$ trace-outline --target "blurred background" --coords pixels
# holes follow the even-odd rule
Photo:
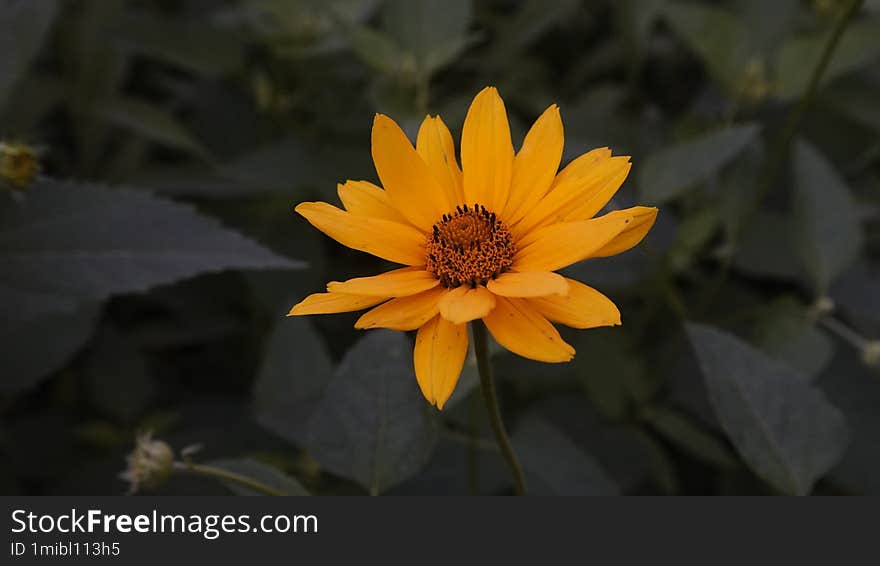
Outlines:
[[[878,494],[880,481],[880,2],[812,1],[523,0],[1,0],[0,5],[0,436],[0,491],[4,494],[122,494],[130,487],[118,477],[139,433],[150,431],[177,452],[197,445],[189,459],[236,471],[295,494],[505,494],[512,484],[487,427],[471,357],[453,398],[441,414],[424,402],[413,378],[410,334],[352,329],[356,314],[287,319],[288,308],[329,281],[372,274],[389,266],[334,243],[291,212],[302,199],[337,203],[336,184],[347,179],[377,180],[370,159],[369,134],[374,112],[388,113],[413,137],[425,113],[441,114],[458,142],[468,102],[484,85],[497,85],[508,107],[515,148],[532,121],[552,102],[561,107],[566,137],[564,162],[599,145],[633,157],[633,170],[612,205],[659,205],[659,221],[643,243],[624,255],[575,265],[568,272],[605,293],[621,307],[624,325],[616,328],[562,333],[578,352],[571,364],[542,365],[499,350],[494,357],[504,413],[534,494]],[[231,493],[229,485],[176,473],[147,491],[168,494]]]

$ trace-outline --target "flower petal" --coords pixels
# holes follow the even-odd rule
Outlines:
[[[304,217],[314,226],[330,237],[348,247],[369,253],[392,262],[410,265],[425,265],[425,235],[412,226],[386,220],[354,215],[322,202],[306,202],[297,206],[295,210]]]
[[[575,350],[561,338],[558,332],[549,321],[529,304],[529,300],[498,297],[496,307],[483,321],[498,343],[515,354],[534,360],[552,363],[569,361],[573,358]]]
[[[355,328],[361,329],[384,328],[405,331],[417,329],[437,315],[439,309],[438,303],[442,296],[449,291],[444,288],[436,288],[415,295],[393,299],[365,313],[355,324]]]
[[[485,316],[495,307],[495,296],[480,284],[473,288],[463,285],[449,291],[439,302],[439,311],[442,317],[455,324],[462,324]]]
[[[388,296],[382,297],[344,294],[340,293],[317,293],[308,296],[289,311],[288,316],[341,313],[362,310],[371,307],[388,299]]]
[[[416,339],[414,351],[414,368],[419,387],[427,400],[441,409],[452,393],[461,373],[468,349],[467,325],[450,323],[441,316],[437,316],[419,329]]]
[[[601,148],[583,155],[572,162],[557,175],[549,192],[539,203],[526,213],[524,217],[512,230],[515,235],[522,235],[538,227],[554,223],[591,218],[605,205],[621,185],[630,169],[629,157],[610,157],[610,149]],[[575,211],[580,212],[576,218],[572,216]]]
[[[620,213],[630,213],[634,221],[627,225],[626,229],[619,234],[601,248],[591,254],[591,257],[605,257],[621,253],[635,246],[644,238],[655,222],[658,212],[658,208],[639,206],[617,211]]]
[[[584,192],[576,205],[572,207],[570,211],[563,215],[564,221],[584,220],[594,217],[607,204],[620,188],[630,172],[632,164],[629,157],[617,156],[610,159],[609,171],[605,171],[606,176],[603,181],[588,187],[588,191]],[[624,165],[623,159],[627,160]]]
[[[519,272],[509,271],[488,282],[487,289],[494,294],[509,297],[541,297],[551,295],[566,295],[568,291],[568,284],[563,276],[549,271]]]
[[[414,295],[433,288],[440,284],[439,280],[430,273],[420,268],[407,267],[398,269],[375,276],[350,279],[344,282],[330,282],[327,286],[328,292],[370,296],[399,297]]]
[[[612,326],[621,324],[620,312],[612,301],[598,291],[576,280],[567,279],[569,286],[569,292],[567,296],[552,296],[530,299],[529,304],[549,320],[575,328],[582,329],[604,326]]]
[[[419,129],[416,146],[417,151],[427,165],[432,174],[447,194],[451,196],[451,205],[465,204],[463,188],[462,173],[457,161],[454,143],[452,136],[446,125],[439,116],[434,117],[426,116]]]
[[[445,213],[453,209],[450,196],[445,193],[411,143],[404,133],[391,118],[378,113],[374,120],[372,132],[372,154],[375,166],[383,186],[396,209],[414,225],[426,231]]]
[[[540,201],[549,190],[558,170],[563,151],[564,139],[563,126],[558,107],[552,104],[536,121],[527,134],[522,145],[514,160],[510,194],[504,213],[505,220],[511,225],[518,221]]]
[[[494,87],[487,87],[477,94],[470,107],[463,126],[461,149],[464,193],[467,203],[478,203],[499,214],[503,211],[508,198],[512,173],[514,154],[506,111],[502,100]]]
[[[407,221],[392,205],[386,191],[370,182],[349,180],[342,184],[338,184],[338,194],[346,210],[355,215],[389,220],[405,224]]]
[[[517,244],[523,246],[514,257],[513,269],[520,271],[553,271],[590,257],[624,230],[633,220],[632,214],[622,211],[616,211],[597,218],[581,221],[555,224],[540,228],[529,234]]]

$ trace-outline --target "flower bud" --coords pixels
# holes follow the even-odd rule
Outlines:
[[[168,444],[162,441],[153,439],[151,431],[137,436],[135,448],[127,458],[127,469],[119,475],[129,483],[129,493],[134,494],[142,488],[153,489],[162,485],[168,478],[173,468],[174,460],[174,452]]]
[[[862,349],[862,359],[865,364],[871,367],[880,367],[880,340],[874,340],[866,343]]]

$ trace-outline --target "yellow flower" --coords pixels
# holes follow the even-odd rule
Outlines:
[[[552,322],[580,329],[620,324],[620,314],[613,302],[595,289],[553,272],[582,260],[619,254],[640,242],[655,222],[657,208],[633,207],[594,218],[620,187],[631,167],[628,156],[613,156],[608,148],[595,149],[575,159],[557,174],[563,151],[563,128],[558,107],[550,106],[531,127],[518,153],[514,153],[505,107],[496,89],[488,86],[474,98],[463,126],[460,169],[451,133],[439,117],[426,117],[420,128],[415,149],[394,120],[377,113],[372,128],[372,156],[384,189],[365,181],[348,181],[337,188],[345,211],[323,202],[302,202],[295,210],[322,232],[346,246],[407,266],[379,275],[329,283],[326,292],[311,295],[291,309],[290,316],[356,311],[373,307],[354,324],[358,329],[387,328],[404,331],[417,330],[413,367],[424,398],[441,409],[457,383],[468,349],[467,323],[481,318],[499,345],[523,357],[545,362],[567,362],[576,351],[560,337]]]
[[[33,181],[39,171],[39,158],[37,150],[25,144],[0,142],[0,179],[7,182],[15,189],[23,189]]]

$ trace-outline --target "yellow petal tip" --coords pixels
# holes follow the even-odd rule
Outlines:
[[[293,306],[287,314],[286,316],[300,316],[301,314],[302,313],[298,312],[298,307],[300,307],[300,304],[298,304]]]
[[[307,202],[303,202],[294,207],[294,211],[304,217],[306,217],[306,213],[311,209],[314,203]]]

